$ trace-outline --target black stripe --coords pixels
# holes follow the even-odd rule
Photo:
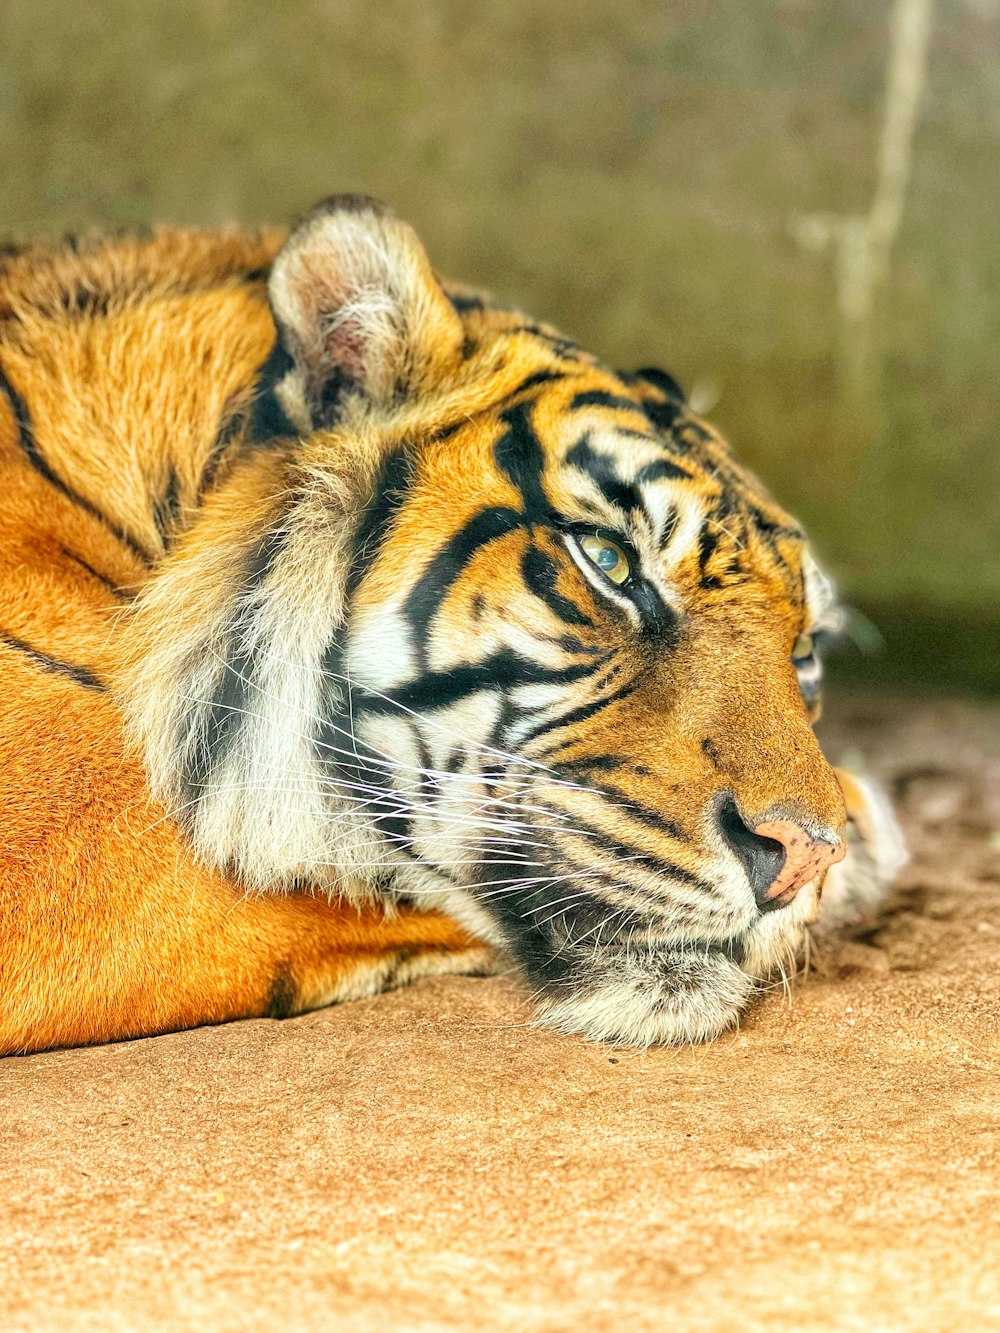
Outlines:
[[[585,644],[575,635],[568,634],[550,635],[536,632],[534,637],[538,642],[552,644],[568,654],[587,655],[593,657],[601,656],[605,662],[609,657],[599,646]]]
[[[233,406],[235,394],[224,405],[215,439],[204,463],[198,485],[198,496],[199,500],[213,485],[225,456],[236,440],[246,431],[251,418],[251,412],[247,407]]]
[[[495,415],[499,414],[502,420],[508,421],[507,414],[510,408],[500,411],[502,407],[524,393],[545,383],[557,382],[566,378],[565,372],[554,370],[542,370],[529,375],[499,401],[486,410]],[[451,423],[436,430],[431,438],[444,441],[474,419],[468,416],[459,421]],[[502,470],[507,471],[507,467],[503,459],[508,456],[504,452],[515,446],[515,442],[505,437],[499,442],[500,456],[497,461]],[[531,405],[515,404],[516,408],[521,409],[521,418],[515,418],[515,434],[519,434],[522,429],[522,418],[526,425],[526,414]]]
[[[524,518],[517,510],[503,507],[492,507],[480,511],[436,553],[407,597],[404,610],[424,667],[427,661],[426,640],[434,618],[454,583],[474,556],[481,548],[523,526]]]
[[[458,701],[483,691],[502,690],[529,684],[563,685],[573,683],[593,674],[595,663],[576,664],[556,669],[548,668],[509,650],[501,650],[477,664],[465,663],[441,671],[427,672],[414,680],[397,687],[391,699],[366,693],[363,688],[356,689],[354,697],[366,714],[386,714],[398,707],[420,712],[450,706]]]
[[[645,465],[636,476],[637,483],[651,483],[666,479],[671,480],[691,480],[691,472],[676,462],[660,459]]]
[[[711,519],[703,527],[699,536],[699,553],[700,587],[707,590],[716,589],[722,587],[722,580],[716,576],[707,574],[707,567],[715,553],[721,537],[721,532]]]
[[[690,841],[689,835],[679,825],[665,817],[655,810],[638,801],[620,788],[612,784],[602,784],[601,791],[603,795],[619,804],[619,808],[624,810],[625,814],[677,841],[686,842]]]
[[[237,602],[226,629],[226,638],[229,648],[225,671],[205,711],[195,711],[188,723],[188,730],[184,747],[183,785],[190,800],[196,798],[206,783],[213,769],[224,757],[246,723],[256,667],[255,657],[245,644],[252,621],[258,610],[252,596],[267,579],[281,552],[288,535],[284,527],[275,527],[266,532],[251,556]]]
[[[542,480],[545,466],[544,452],[541,443],[530,422],[531,404],[525,401],[510,408],[499,414],[508,429],[494,446],[494,458],[497,466],[508,478],[521,495],[526,517],[529,523],[551,521],[553,510],[544,489]]]
[[[389,453],[382,461],[374,484],[372,497],[363,514],[353,541],[353,553],[346,584],[347,595],[350,600],[381,550],[397,515],[411,490],[415,473],[415,463],[412,453],[404,445]]]
[[[286,962],[278,963],[269,991],[268,1000],[263,1014],[265,1018],[280,1020],[285,1019],[295,1013],[298,1003],[298,990],[290,964]]]
[[[10,404],[18,430],[20,447],[27,460],[37,473],[74,504],[94,517],[144,564],[152,564],[153,557],[131,536],[124,530],[114,525],[98,507],[69,487],[52,469],[39,450],[26,404],[10,382],[0,365],[0,391],[5,394]]]
[[[768,518],[758,506],[752,503],[747,504],[748,511],[757,526],[764,535],[773,541],[779,538],[802,540],[804,536],[801,529],[780,524]]]
[[[438,429],[430,437],[436,441],[442,441],[449,438],[461,429],[468,424],[468,417],[463,419],[449,424]]]
[[[565,378],[565,372],[551,369],[543,369],[530,374],[523,380],[505,397],[511,399],[524,392],[546,383],[557,382]]]
[[[568,976],[571,964],[564,951],[553,950],[552,942],[531,918],[531,908],[538,900],[538,888],[525,888],[516,884],[498,887],[490,882],[500,877],[509,877],[509,869],[504,862],[505,853],[493,852],[487,844],[483,849],[484,859],[490,863],[481,867],[480,878],[487,886],[480,904],[497,922],[517,961],[531,983],[536,985],[557,984]]]
[[[361,782],[374,791],[366,808],[367,816],[393,845],[396,851],[407,854],[412,832],[411,822],[401,805],[400,794],[392,790],[391,779],[383,760],[354,734],[353,720],[361,706],[357,691],[344,675],[342,645],[334,638],[325,650],[323,658],[324,701],[320,708],[320,720],[313,742],[318,759],[330,777],[346,784]]]
[[[631,695],[638,687],[639,681],[632,681],[603,697],[578,706],[555,718],[539,722],[517,742],[522,750],[537,738],[550,732],[588,720],[603,711],[610,705]],[[599,669],[601,662],[594,666]]]
[[[717,467],[725,467],[731,475],[741,479],[743,475],[728,453],[727,447],[701,422],[689,412],[683,423],[685,437],[691,437],[701,446],[706,446],[706,452],[710,449]]]
[[[641,618],[643,637],[656,640],[662,652],[676,647],[680,634],[680,625],[678,616],[672,608],[664,602],[657,589],[645,579],[634,580],[628,590]]]
[[[250,440],[259,442],[276,438],[297,438],[302,433],[286,414],[275,393],[275,387],[295,365],[292,358],[277,339],[269,355],[258,372],[249,436]]]
[[[399,986],[399,976],[405,966],[421,952],[415,947],[400,948],[392,954],[384,957],[383,968],[380,975],[379,984],[382,991],[392,990]]]
[[[640,415],[644,414],[642,406],[634,400],[623,396],[619,396],[603,390],[591,390],[578,393],[572,399],[569,405],[569,410],[575,410],[591,407],[602,407],[611,409],[631,411]]]
[[[689,423],[689,415],[683,402],[669,398],[666,402],[644,401],[641,408],[650,422],[657,430],[671,436],[672,447],[685,447],[685,442],[678,436],[678,428]]]
[[[570,779],[579,777],[585,779],[596,773],[616,772],[628,766],[628,761],[620,755],[602,754],[594,756],[567,760],[556,764],[548,764],[561,776]]]
[[[321,661],[321,680],[322,700],[319,710],[319,720],[312,743],[321,762],[331,775],[356,781],[360,780],[376,787],[383,787],[385,774],[373,761],[375,756],[360,754],[351,719],[357,710],[355,688],[344,671],[343,647],[338,637],[333,637],[326,646]]]
[[[16,636],[5,631],[0,631],[0,642],[26,656],[45,671],[61,675],[86,688],[103,693],[107,688],[92,671],[85,667],[65,662],[39,650]]]
[[[446,293],[451,304],[457,313],[480,312],[488,308],[483,299],[477,296]]]
[[[180,481],[176,470],[170,466],[166,483],[161,494],[153,503],[153,520],[164,549],[168,548],[171,537],[176,528],[180,512]]]
[[[560,849],[560,864],[568,872],[571,879],[579,880],[579,872],[586,872],[589,877],[600,875],[599,887],[612,887],[627,894],[631,900],[629,905],[634,909],[643,906],[662,919],[665,915],[673,924],[678,920],[689,921],[696,911],[703,912],[704,906],[687,897],[680,898],[676,885],[670,886],[671,891],[668,897],[661,891],[638,883],[626,877],[624,870],[619,871],[617,866],[607,869],[595,863],[595,858],[588,856],[582,863],[564,849]],[[605,901],[604,908],[608,911],[608,905]],[[554,811],[556,807],[546,807]]]
[[[559,592],[556,587],[559,569],[552,556],[532,544],[523,555],[521,565],[522,576],[529,592],[544,602],[559,619],[568,625],[593,627],[593,621],[571,600]]]
[[[464,743],[459,742],[450,749],[445,762],[444,768],[446,772],[454,774],[461,773],[464,769],[467,758],[467,749]]]
[[[566,461],[586,474],[595,484],[609,503],[627,513],[644,509],[641,494],[632,483],[621,480],[615,469],[613,458],[595,451],[591,445],[589,437],[585,436],[567,452]]]
[[[60,549],[62,554],[81,568],[90,576],[101,584],[119,599],[128,600],[132,599],[136,594],[126,588],[122,588],[110,577],[93,568],[89,563],[65,546],[61,546]]]
[[[645,381],[661,391],[669,398],[677,399],[682,404],[686,402],[686,396],[683,389],[676,379],[668,373],[655,367],[641,368],[634,372],[634,378]]]
[[[547,329],[532,321],[525,321],[505,331],[509,336],[515,336],[519,334],[527,334],[539,338],[547,343],[555,355],[571,361],[578,361],[580,349],[578,344],[553,330]],[[512,317],[516,317],[517,312],[507,311]]]
[[[667,876],[681,883],[691,886],[712,897],[718,897],[716,888],[698,875],[654,853],[620,840],[593,824],[574,816],[573,824],[560,831],[571,837],[576,831],[586,836],[588,846],[593,845],[616,860],[627,861],[631,866],[649,871],[660,877]],[[558,807],[550,807],[555,811]]]
[[[631,900],[632,917],[627,918],[622,929],[638,916],[643,906],[662,919],[669,908],[669,919],[691,920],[694,905],[655,892],[615,875],[602,874],[596,883],[593,858],[577,863],[561,854],[560,872],[548,883],[531,887],[516,883],[499,890],[491,886],[480,904],[495,918],[524,972],[534,984],[550,989],[578,978],[586,986],[587,975],[572,977],[582,960],[564,947],[567,941],[552,924],[560,920],[593,941],[593,927],[603,920],[614,920],[618,912],[593,891],[603,886],[626,891]],[[481,872],[481,880],[489,884],[504,863],[499,856]],[[581,890],[579,877],[582,871],[588,876],[588,887]],[[574,888],[573,901],[564,904],[567,886]],[[673,869],[678,880],[686,873],[663,862],[663,869]],[[663,872],[657,865],[657,876]],[[592,946],[586,954],[592,957]]]

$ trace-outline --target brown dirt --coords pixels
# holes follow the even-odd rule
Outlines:
[[[836,951],[788,999],[775,989],[734,1034],[700,1049],[618,1052],[535,1030],[513,979],[431,981],[400,993],[281,1023],[260,1021],[89,1050],[55,1053],[0,1062],[0,1326],[2,1330],[265,1329],[732,1330],[1000,1329],[1000,707],[989,704],[868,699],[842,701],[826,741],[834,756],[850,747],[896,784],[914,855],[892,909],[877,931]]]

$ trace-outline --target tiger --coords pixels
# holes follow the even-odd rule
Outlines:
[[[872,780],[833,770],[819,749],[820,641],[838,618],[835,595],[801,532],[663,371],[616,372],[555,329],[475,289],[439,279],[414,230],[373,199],[342,194],[321,202],[290,230],[178,229],[9,246],[0,257],[0,726],[0,1052],[11,1054],[148,1036],[243,1018],[282,1018],[437,975],[517,972],[541,1022],[563,1033],[632,1046],[706,1041],[727,1030],[799,948],[828,885],[818,928],[836,930],[874,912],[904,853],[890,808]]]

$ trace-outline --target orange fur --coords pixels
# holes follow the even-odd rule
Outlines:
[[[403,908],[357,907],[306,894],[249,896],[230,878],[199,863],[164,810],[152,800],[141,764],[125,743],[121,713],[108,695],[82,685],[0,640],[0,664],[5,680],[0,710],[0,1054],[132,1037],[253,1015],[286,1014],[382,989],[423,974],[488,967],[489,953],[447,918]],[[131,546],[156,558],[165,544],[149,502],[170,467],[179,475],[179,517],[197,502],[198,484],[221,429],[245,404],[254,373],[274,336],[262,285],[239,278],[271,260],[278,239],[176,232],[149,241],[96,242],[81,255],[36,246],[0,270],[0,367],[18,400],[30,406],[32,435],[39,449],[85,502],[94,504],[133,539],[126,545],[84,506],[69,499],[26,459],[11,398],[0,393],[0,630],[59,663],[75,664],[104,683],[115,668],[117,613],[150,572]],[[70,299],[85,307],[67,317]]]
[[[384,617],[454,537],[492,513],[502,524],[451,579],[422,649],[424,681],[489,660],[504,629],[563,665],[615,657],[597,706],[528,760],[533,796],[559,819],[593,820],[572,853],[599,855],[599,837],[643,875],[659,856],[680,925],[657,954],[655,911],[644,954],[577,952],[577,991],[558,990],[555,1022],[569,1029],[642,1041],[710,1036],[738,1014],[758,965],[766,970],[806,918],[802,911],[758,929],[748,884],[709,824],[725,797],[750,821],[799,819],[833,842],[844,832],[844,793],[864,808],[862,789],[838,780],[818,749],[790,656],[810,623],[803,534],[661,379],[616,375],[551,329],[459,287],[439,285],[414,234],[369,201],[344,197],[317,208],[293,235],[164,231],[149,239],[96,240],[74,249],[34,246],[0,264],[0,665],[6,674],[0,725],[0,1053],[150,1034],[244,1016],[292,1013],[436,972],[488,970],[493,955],[470,931],[437,912],[387,905],[353,806],[372,788],[328,776],[345,731],[326,732],[318,691],[327,649],[346,628],[376,664],[394,649]],[[676,534],[661,647],[575,563],[559,525],[526,513],[532,483],[559,513],[584,523],[600,508],[595,481],[568,458],[590,429],[652,456],[671,488],[660,518]],[[743,968],[721,948],[684,952],[684,912],[712,898],[703,873],[727,879],[732,901],[710,903],[716,943],[736,921],[747,940]],[[540,471],[533,483],[497,465],[497,448],[515,413],[527,410]],[[275,319],[287,364],[269,387],[289,429],[258,438],[251,427],[260,374],[275,345]],[[471,930],[509,942],[474,905],[421,879],[409,898],[456,912]],[[380,493],[386,465],[404,457],[406,503]],[[364,549],[364,516],[387,500],[385,541]],[[598,899],[620,924],[625,881]],[[587,768],[621,756],[604,792]],[[338,845],[332,810],[340,798],[351,834]],[[584,778],[545,786],[550,761]],[[550,572],[532,590],[523,572],[529,556]],[[705,1011],[682,1011],[686,997],[705,991]]]

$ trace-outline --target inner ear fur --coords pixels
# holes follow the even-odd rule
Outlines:
[[[293,365],[276,391],[286,412],[303,433],[330,425],[341,415],[346,394],[383,408],[440,386],[460,364],[464,339],[463,323],[434,275],[427,254],[413,230],[376,201],[356,194],[327,198],[310,211],[296,227],[274,262],[268,291],[280,340]]]

